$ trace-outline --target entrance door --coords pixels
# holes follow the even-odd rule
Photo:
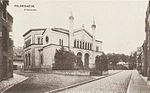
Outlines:
[[[77,65],[79,68],[83,68],[82,55],[81,51],[80,53],[79,51],[77,54]]]

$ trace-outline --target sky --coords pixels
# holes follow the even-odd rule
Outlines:
[[[85,28],[91,33],[91,25],[93,21],[93,17],[95,18],[96,26],[97,26],[96,31],[96,39],[104,41],[103,42],[102,48],[105,53],[121,53],[130,54],[130,52],[135,51],[138,47],[142,45],[145,38],[145,16],[148,3],[148,0],[9,0],[10,2],[8,7],[8,11],[10,12],[14,19],[13,28],[13,33],[14,45],[17,46],[23,46],[24,41],[22,35],[30,29],[33,28],[44,28],[59,27],[68,29],[69,23],[68,17],[70,16],[70,12],[72,11],[74,18],[74,28],[79,28],[84,24]],[[16,7],[16,5],[34,5],[34,7]],[[36,9],[36,11],[27,11],[23,9]]]

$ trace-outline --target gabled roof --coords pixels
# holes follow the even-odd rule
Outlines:
[[[62,33],[69,34],[69,30],[61,28],[51,28],[52,31],[61,32]],[[41,34],[43,35],[44,34],[46,30]]]
[[[23,37],[30,33],[30,32],[35,31],[40,31],[44,30],[44,31],[48,28],[37,28],[35,29],[31,29],[24,34]]]
[[[74,33],[81,32],[79,31],[84,31],[86,33],[92,38],[94,37],[85,29],[83,28],[80,29],[76,30],[75,29]],[[94,40],[97,42],[103,43],[101,42],[103,41],[98,40]]]
[[[83,28],[80,29],[73,32],[76,33],[81,31],[84,31],[86,33],[92,38],[94,37],[85,29]]]

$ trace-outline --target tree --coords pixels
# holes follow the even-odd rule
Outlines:
[[[132,54],[131,54],[129,58],[129,69],[135,69],[136,67],[136,63],[137,53],[136,52]]]
[[[101,66],[103,67],[101,67],[103,71],[107,71],[108,69],[108,62],[107,55],[106,55],[103,53],[100,57]]]
[[[52,69],[63,70],[69,70],[74,69],[74,65],[76,61],[76,57],[74,53],[70,51],[66,51],[63,47],[59,50],[56,49],[55,58],[54,68]]]
[[[109,54],[107,54],[108,59],[109,63],[113,64],[111,65],[116,65],[120,60],[118,55],[114,53],[111,54],[110,52]]]
[[[120,54],[120,59],[124,62],[128,62],[129,58],[129,56],[124,54]]]
[[[104,53],[100,56],[96,56],[95,64],[96,66],[96,70],[105,71],[109,70],[108,69],[108,61],[107,57]]]
[[[100,56],[96,56],[95,63],[95,68],[96,70],[100,70],[101,72],[102,68],[101,67]]]

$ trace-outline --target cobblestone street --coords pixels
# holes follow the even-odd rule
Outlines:
[[[97,81],[96,81],[86,84],[73,88],[58,92],[61,93],[126,93],[127,91],[128,86],[131,76],[132,71],[130,70],[126,71],[123,71],[117,74],[101,79]]]

